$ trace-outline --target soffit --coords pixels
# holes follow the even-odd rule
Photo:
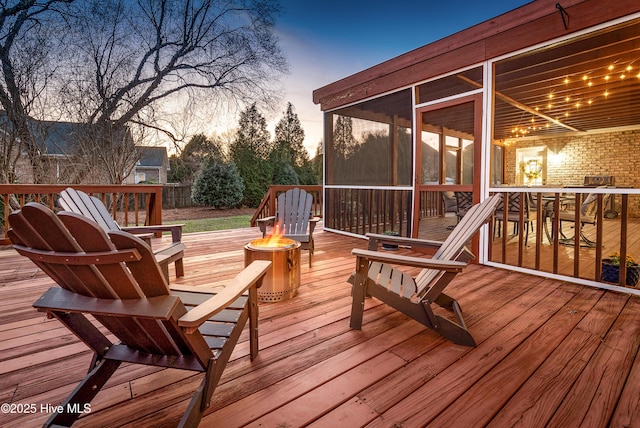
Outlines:
[[[636,126],[640,124],[640,19],[613,27],[564,43],[549,47],[496,63],[495,70],[495,80],[494,139],[504,139],[525,135],[545,135],[570,132],[583,132],[606,128]]]

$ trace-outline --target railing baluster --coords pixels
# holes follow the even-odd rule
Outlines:
[[[622,213],[620,231],[620,258],[619,279],[619,283],[622,287],[626,285],[627,270],[626,266],[627,250],[628,213],[628,195],[624,194],[622,196]]]
[[[560,196],[559,192],[554,194],[553,211],[552,221],[553,241],[553,273],[556,274],[558,273],[559,248],[560,223],[559,218]]]
[[[525,205],[526,201],[524,192],[520,192],[520,199],[518,217],[518,224],[517,222],[518,230],[518,266],[521,267],[523,266],[524,251],[524,244],[525,238],[529,232],[526,232],[528,225],[528,221],[525,226]],[[504,224],[506,230],[507,223]],[[510,209],[506,209],[507,213]]]
[[[603,214],[604,210],[604,195],[599,193],[597,201],[596,222],[596,247],[595,266],[594,281],[601,281],[602,267],[602,246],[604,235],[604,223],[603,225],[604,218]]]
[[[583,201],[582,195],[575,193],[574,196],[575,203],[574,216],[574,268],[573,273],[574,277],[580,277],[580,249],[582,232],[581,213],[582,199]]]
[[[542,232],[544,227],[543,222],[546,218],[543,218],[543,206],[542,193],[538,192],[536,195],[536,224],[535,257],[534,266],[535,270],[539,270],[541,263],[541,254],[543,233]]]
[[[134,201],[135,219],[135,223],[138,224],[139,220],[139,198],[138,194],[133,194]]]

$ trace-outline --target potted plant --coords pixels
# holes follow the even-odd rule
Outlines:
[[[601,277],[603,281],[615,283],[619,283],[619,274],[621,262],[620,254],[616,252],[608,256],[608,258],[602,260],[602,275]],[[640,278],[640,267],[631,256],[627,255],[626,258],[626,285],[633,286],[637,285]]]

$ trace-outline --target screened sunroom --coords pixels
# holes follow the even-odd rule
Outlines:
[[[553,276],[565,276],[586,284],[626,289],[630,268],[615,281],[603,280],[602,266],[612,252],[640,260],[640,65],[640,6],[627,0],[606,5],[594,0],[574,1],[558,9],[557,2],[538,0],[481,24],[314,91],[314,99],[325,113],[325,229],[351,234],[396,232],[401,235],[443,240],[464,212],[465,207],[497,192],[504,194],[504,203],[489,226],[472,243],[480,262]]]

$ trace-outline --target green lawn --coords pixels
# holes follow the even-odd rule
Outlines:
[[[228,217],[201,219],[180,221],[180,220],[165,222],[162,223],[166,224],[180,224],[184,223],[183,233],[201,232],[208,231],[232,229],[250,227],[251,215],[242,215],[238,216]]]

